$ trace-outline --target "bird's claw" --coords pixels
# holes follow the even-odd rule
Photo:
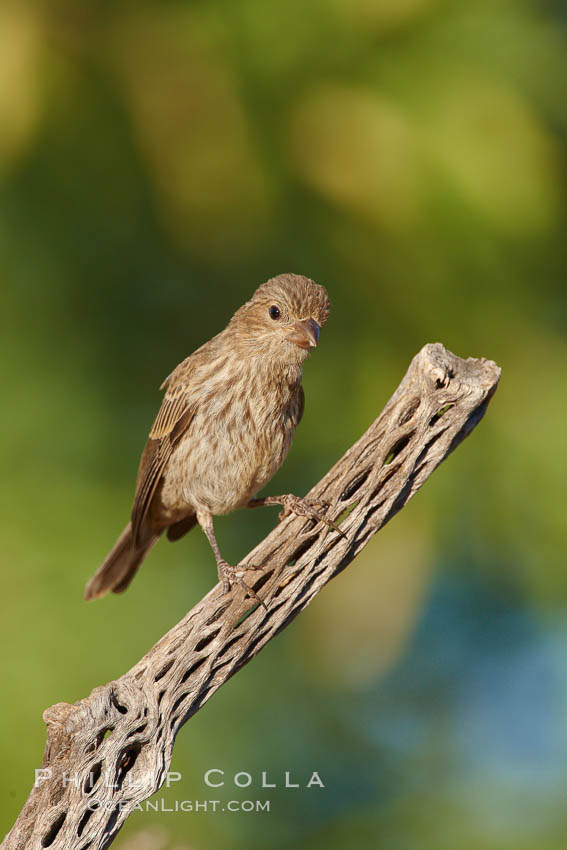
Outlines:
[[[339,533],[342,537],[346,539],[344,532],[331,520],[326,517],[322,511],[327,509],[331,506],[324,501],[308,499],[292,495],[283,496],[281,502],[284,509],[280,512],[279,519],[281,520],[293,513],[299,516],[311,518],[323,523]]]
[[[218,573],[220,582],[222,583],[224,592],[228,593],[233,585],[237,585],[244,589],[248,595],[256,600],[266,611],[268,610],[266,604],[251,586],[247,584],[239,573],[249,570],[258,570],[263,568],[257,565],[247,564],[237,567],[230,566],[226,561],[223,560],[218,562]]]

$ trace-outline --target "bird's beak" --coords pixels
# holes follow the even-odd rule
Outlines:
[[[320,326],[312,319],[306,319],[294,323],[289,329],[286,334],[288,340],[305,349],[313,348],[317,346],[320,332]]]

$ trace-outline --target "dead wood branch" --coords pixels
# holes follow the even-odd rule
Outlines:
[[[290,516],[282,521],[249,555],[246,562],[263,565],[262,573],[248,572],[245,577],[266,600],[267,612],[237,588],[225,595],[218,584],[130,670],[118,679],[94,690],[89,697],[73,705],[59,703],[46,710],[47,742],[42,765],[50,776],[33,788],[14,826],[2,846],[9,850],[51,847],[55,850],[98,850],[108,847],[133,808],[160,788],[166,776],[177,732],[223,683],[253,657],[304,608],[329,580],[346,567],[379,529],[403,507],[433,471],[479,422],[498,384],[500,370],[493,361],[457,358],[438,343],[425,346],[414,358],[405,377],[379,417],[307,496],[329,503],[328,516],[340,524],[346,538],[309,519]]]

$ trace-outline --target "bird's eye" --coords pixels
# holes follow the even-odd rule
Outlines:
[[[271,319],[275,320],[279,319],[281,315],[281,311],[280,310],[276,305],[272,305],[269,309],[269,314]]]

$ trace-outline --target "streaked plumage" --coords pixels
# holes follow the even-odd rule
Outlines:
[[[213,546],[220,576],[226,587],[234,578],[234,569],[223,560],[214,537],[212,517],[246,506],[274,475],[286,456],[303,411],[302,365],[311,348],[317,344],[319,329],[326,323],[330,307],[326,290],[303,276],[284,274],[270,280],[258,288],[251,299],[237,311],[225,329],[180,363],[164,382],[166,393],[141,457],[131,521],[85,590],[86,599],[96,598],[111,590],[119,592],[127,587],[150,547],[165,530],[170,540],[178,539],[199,521]],[[316,516],[316,512],[307,505],[305,510]]]

